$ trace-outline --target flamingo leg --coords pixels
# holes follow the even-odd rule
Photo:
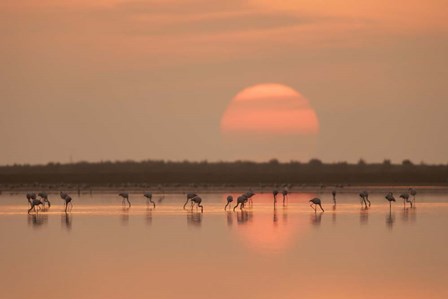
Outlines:
[[[322,211],[323,213],[324,211],[324,210],[321,205],[320,203],[319,206]]]

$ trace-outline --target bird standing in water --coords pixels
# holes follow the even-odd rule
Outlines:
[[[316,207],[319,206],[323,213],[324,211],[323,207],[322,209],[321,200],[318,198],[314,198],[309,201],[311,203],[310,206],[311,207],[313,208],[316,213],[317,209]]]
[[[368,207],[372,206],[371,205],[371,203],[368,198],[369,195],[367,191],[363,191],[358,195],[360,196],[362,201],[361,200],[361,204],[364,204],[365,206],[365,208],[367,208],[367,204],[368,202]]]
[[[129,207],[130,209],[131,205],[131,204],[129,200],[129,193],[127,192],[122,192],[118,194],[121,198],[122,196],[122,202],[123,206],[125,204],[125,200],[127,200]]]
[[[35,199],[36,199],[36,194],[33,192],[28,192],[26,195],[26,197],[31,207],[32,203],[32,200]]]
[[[43,201],[43,206],[45,209],[45,204],[46,202],[48,204],[48,208],[52,207],[51,206],[51,204],[48,198],[48,194],[45,192],[41,192],[37,194],[41,198],[42,203]]]
[[[155,203],[152,199],[152,192],[145,192],[144,195],[145,198],[146,196],[147,200],[147,204],[152,203],[154,208],[156,207]]]
[[[399,197],[403,199],[404,207],[404,208],[406,207],[406,203],[410,203],[411,208],[413,207],[413,203],[412,200],[409,199],[410,195],[409,197],[409,193],[402,193]]]
[[[35,193],[27,193],[26,197],[30,205],[30,209],[28,211],[28,215],[34,208],[34,210],[37,214],[36,206],[39,210],[41,207],[40,208],[41,204],[43,207],[43,202],[37,198]]]
[[[394,195],[393,197],[393,193],[391,192],[390,192],[384,197],[389,201],[390,207],[391,210],[391,203],[396,201]]]
[[[229,195],[228,197],[227,195],[227,204],[225,206],[225,211],[226,209],[229,205],[232,201],[233,203],[233,196]]]
[[[336,204],[336,192],[334,189],[332,192],[333,200],[334,204]]]
[[[69,203],[70,205],[70,210],[71,210],[73,206],[72,202],[72,198],[66,193],[61,191],[60,193],[60,197],[65,201],[65,212],[67,212],[68,206]]]
[[[256,194],[252,191],[249,191],[245,193],[245,197],[246,196],[248,200],[250,205],[254,204],[253,203],[252,197]]]
[[[194,204],[196,204],[198,208],[199,206],[201,209],[201,214],[203,211],[203,206],[201,204],[202,200],[201,197],[197,196],[196,196],[192,198],[191,197],[192,207],[193,210]]]
[[[415,207],[415,197],[417,193],[416,189],[415,189],[411,187],[411,188],[408,189],[410,194],[413,196],[413,201]]]
[[[248,200],[247,196],[244,194],[240,196],[237,199],[237,204],[234,206],[233,211],[235,211],[235,209],[239,206],[240,206],[240,210],[242,210],[243,209],[245,204]]]
[[[189,201],[193,199],[194,197],[199,196],[195,193],[187,193],[187,199],[183,207],[184,210]],[[192,200],[192,207],[194,203],[193,202]]]
[[[274,189],[272,193],[273,193],[274,203],[274,208],[277,202],[276,196],[277,196],[279,192],[278,191],[277,189]]]
[[[289,193],[287,189],[288,188],[284,188],[282,191],[283,201],[283,205],[285,205],[285,202]]]

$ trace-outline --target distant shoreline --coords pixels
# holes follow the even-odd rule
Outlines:
[[[177,162],[151,161],[135,162],[131,161],[119,162],[105,162],[93,163],[83,162],[67,164],[51,163],[44,165],[24,165],[0,166],[0,190],[10,190],[28,189],[34,186],[38,186],[44,189],[48,189],[64,187],[83,190],[116,189],[130,188],[141,189],[156,188],[170,190],[187,189],[191,190],[213,188],[229,189],[245,187],[262,190],[273,186],[282,187],[286,185],[292,188],[305,189],[324,189],[354,186],[425,186],[448,187],[448,165],[431,165],[421,164],[417,165],[407,160],[400,164],[392,164],[387,160],[383,163],[369,164],[362,162],[356,164],[342,163],[323,163],[316,158],[307,163],[294,162],[286,163],[281,163],[276,160],[260,163],[242,161],[232,162]]]

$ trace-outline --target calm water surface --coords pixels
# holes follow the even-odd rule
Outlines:
[[[317,194],[291,194],[287,206],[279,205],[274,212],[270,194],[257,194],[254,198],[254,206],[243,212],[223,212],[226,194],[201,194],[204,202],[204,214],[182,210],[185,196],[181,194],[167,194],[163,197],[153,196],[158,205],[156,209],[148,208],[141,194],[131,194],[132,207],[128,209],[121,206],[121,199],[112,194],[74,195],[74,207],[71,213],[64,214],[61,201],[55,194],[50,196],[53,205],[49,211],[28,215],[26,197],[22,194],[11,195],[4,193],[0,197],[0,272],[1,298],[241,298],[448,298],[448,195],[441,193],[418,193],[416,209],[404,208],[401,201],[395,202],[391,213],[382,193],[371,194],[372,207],[367,210],[362,209],[356,194],[339,194],[337,207],[332,205],[331,195],[321,194],[325,213],[314,213],[305,202]]]

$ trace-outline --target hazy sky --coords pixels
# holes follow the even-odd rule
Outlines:
[[[448,9],[446,0],[358,0],[340,1],[300,0],[222,1],[202,0],[134,1],[104,0],[99,1],[24,0],[0,2],[0,164],[62,162],[85,160],[89,161],[135,159],[207,160],[229,159],[228,153],[223,145],[219,127],[222,115],[233,97],[244,88],[258,83],[273,82],[290,86],[306,97],[318,115],[320,130],[314,152],[308,154],[326,161],[356,160],[379,161],[389,158],[396,163],[406,158],[416,161],[448,163]],[[308,160],[308,156],[282,156],[270,147],[269,155],[283,159]],[[255,157],[267,149],[247,141]]]

